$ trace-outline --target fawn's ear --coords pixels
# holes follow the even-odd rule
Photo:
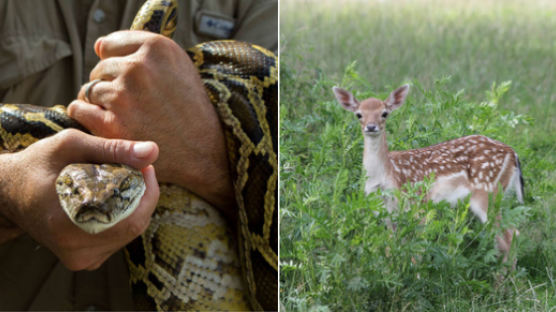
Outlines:
[[[385,101],[386,106],[388,110],[392,111],[400,107],[404,102],[406,98],[409,91],[409,86],[410,85],[406,84],[393,91],[388,97]]]
[[[359,103],[350,92],[342,88],[337,87],[333,87],[333,91],[336,97],[337,101],[341,104],[343,108],[349,111],[355,112],[358,108],[359,107]]]

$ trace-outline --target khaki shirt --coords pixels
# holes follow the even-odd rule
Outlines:
[[[84,0],[80,1],[68,0],[2,0],[0,6],[0,102],[5,103],[23,102],[46,106],[69,103],[73,100],[82,84],[88,81],[89,73],[99,60],[95,53],[93,47],[97,38],[117,30],[128,29],[143,1],[121,0]],[[178,26],[173,39],[185,48],[204,41],[232,38],[258,44],[273,51],[277,51],[277,0],[188,0],[179,2]],[[220,27],[208,25],[225,25]]]
[[[1,0],[0,5],[0,103],[25,103],[47,106],[58,104],[68,104],[74,99],[82,84],[88,81],[89,73],[99,60],[94,51],[93,46],[97,38],[117,30],[129,28],[136,13],[144,1],[118,0]],[[24,235],[0,245],[0,309],[11,310],[29,309],[34,310],[120,310],[133,309],[129,287],[127,267],[122,252],[115,254],[98,270],[91,272],[69,272],[49,250],[41,246],[28,236]],[[179,0],[178,27],[173,39],[185,48],[204,41],[230,38],[254,43],[277,52],[277,0]]]

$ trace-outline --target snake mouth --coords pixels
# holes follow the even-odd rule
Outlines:
[[[108,209],[102,205],[85,205],[80,208],[75,216],[75,220],[81,223],[94,222],[106,224],[110,223],[112,220],[112,214],[108,213]]]

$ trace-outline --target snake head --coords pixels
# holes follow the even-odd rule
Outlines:
[[[136,209],[145,190],[145,186],[141,172],[125,165],[98,164],[72,164],[65,167],[56,180],[56,188],[61,206],[73,223],[87,232],[93,234],[106,230],[128,216]]]

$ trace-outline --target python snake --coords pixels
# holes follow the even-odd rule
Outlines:
[[[272,52],[252,44],[233,41],[215,41],[200,44],[186,51],[199,72],[210,100],[217,110],[224,129],[236,200],[238,222],[236,226],[228,224],[216,209],[197,196],[176,185],[161,184],[159,201],[148,228],[143,234],[125,247],[136,308],[164,310],[277,310],[277,172],[277,106],[278,78],[276,57]],[[57,179],[57,187],[62,206],[71,201],[71,192],[78,188],[86,190],[89,197],[101,202],[114,201],[116,206],[129,204],[142,194],[141,187],[142,179],[135,171],[120,165],[104,165],[82,164],[73,169],[66,167]],[[3,149],[12,152],[22,149],[36,141],[67,128],[85,129],[67,116],[64,106],[48,108],[19,104],[0,104],[0,138]],[[131,28],[135,30],[145,29],[170,36],[175,29],[177,0],[148,0],[138,13]],[[97,203],[84,210],[76,209],[70,202],[65,209],[74,223],[81,225],[90,221],[94,223],[94,227],[117,219],[107,207]],[[86,176],[87,172],[107,172],[116,175],[95,186],[73,177]],[[127,192],[130,187],[135,194]]]

